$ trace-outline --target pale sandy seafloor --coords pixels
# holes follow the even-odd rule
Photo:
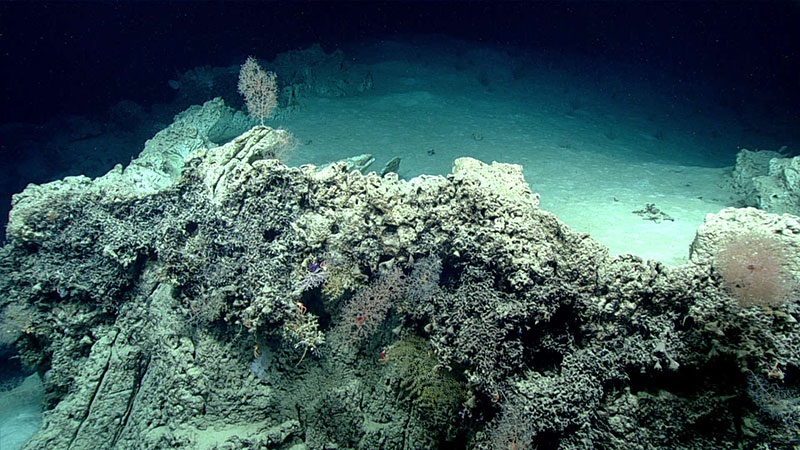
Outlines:
[[[374,48],[364,49],[367,58],[388,58],[367,65],[374,79],[374,89],[361,96],[331,99],[309,98],[300,111],[277,123],[293,132],[302,143],[291,162],[322,163],[360,153],[373,153],[378,167],[395,155],[402,158],[400,174],[408,178],[422,173],[447,174],[455,157],[470,156],[488,162],[497,161],[521,164],[533,190],[541,195],[541,206],[577,230],[588,232],[616,254],[629,253],[675,265],[688,262],[689,245],[705,215],[736,203],[724,186],[739,147],[777,149],[783,144],[765,130],[745,125],[744,119],[702,97],[701,93],[670,95],[657,79],[638,82],[636,73],[619,66],[602,68],[598,62],[565,57],[551,63],[549,55],[531,55],[530,65],[513,74],[493,63],[505,53],[488,53],[483,61],[476,58],[472,66],[462,67],[455,60],[417,53],[409,46],[385,44],[392,52]],[[674,219],[655,223],[633,213],[651,203]]]

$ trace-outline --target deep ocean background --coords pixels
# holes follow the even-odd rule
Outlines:
[[[457,38],[563,52],[583,53],[632,62],[674,75],[677,83],[701,80],[715,85],[721,100],[744,107],[755,100],[772,99],[775,109],[799,107],[800,92],[800,2],[395,2],[34,2],[5,2],[0,5],[0,59],[3,106],[0,122],[41,122],[62,113],[84,114],[99,110],[127,97],[144,104],[166,101],[173,93],[164,81],[198,65],[220,66],[238,63],[249,53],[268,59],[278,53],[319,43],[328,51],[351,41],[420,33],[439,33]]]

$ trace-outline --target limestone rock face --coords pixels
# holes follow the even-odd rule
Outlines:
[[[733,172],[732,185],[737,194],[742,196],[746,205],[757,207],[771,213],[800,215],[800,156],[791,158],[775,151],[752,151],[744,149],[738,153],[736,165]]]
[[[787,213],[796,215],[800,215],[800,157],[780,158],[771,159],[769,165],[769,171],[767,175],[754,178],[754,183],[759,193],[761,208],[767,211],[779,214]]]
[[[16,197],[7,231],[9,243],[0,250],[0,303],[5,319],[23,322],[17,344],[23,361],[44,373],[48,405],[42,429],[25,448],[292,448],[509,448],[557,441],[562,448],[696,448],[749,447],[766,441],[783,446],[797,437],[795,402],[800,359],[797,300],[768,311],[737,308],[707,265],[717,234],[714,218],[698,233],[691,266],[673,267],[627,255],[612,257],[588,235],[575,232],[540,207],[519,166],[458,158],[451,174],[402,180],[395,174],[362,174],[345,163],[293,168],[271,158],[289,139],[286,132],[258,126],[218,147],[202,131],[175,125],[174,145],[150,146],[137,161],[97,179],[75,177],[27,189]],[[341,324],[373,320],[376,309],[350,310],[358,294],[368,306],[385,292],[397,293],[373,332],[364,338]],[[766,222],[787,232],[787,241],[796,242],[797,223],[787,216]],[[774,410],[766,398],[785,398],[787,408]],[[746,211],[722,212],[726,215],[760,215]]]
[[[800,218],[787,214],[779,215],[770,213],[754,208],[727,208],[716,214],[708,214],[703,224],[698,228],[696,236],[691,246],[690,260],[694,263],[704,265],[711,263],[715,254],[719,251],[720,246],[738,234],[757,233],[771,237],[785,247],[787,270],[794,274],[800,279]]]

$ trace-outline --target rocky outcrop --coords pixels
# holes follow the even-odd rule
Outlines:
[[[788,157],[781,152],[769,151],[751,151],[743,148],[737,156],[737,162],[733,172],[732,185],[735,191],[741,195],[746,206],[754,206],[771,213],[800,215],[800,157]]]
[[[800,309],[795,299],[770,310],[739,307],[723,289],[711,263],[672,267],[628,255],[613,257],[587,234],[577,233],[538,206],[538,198],[525,183],[520,166],[459,159],[448,176],[422,176],[405,182],[394,175],[361,174],[343,163],[292,168],[270,158],[288,141],[286,132],[258,126],[218,148],[200,140],[183,143],[193,151],[158,178],[129,194],[105,186],[111,179],[72,178],[28,189],[17,197],[0,258],[0,295],[4,309],[16,304],[15,320],[27,321],[17,342],[23,360],[43,372],[49,402],[42,429],[25,448],[433,448],[439,446],[475,448],[533,448],[557,444],[565,448],[727,448],[767,442],[782,446],[797,439]],[[401,293],[373,333],[353,335],[342,323],[362,324],[373,311],[349,310],[359,292],[379,293],[382,288]],[[696,244],[695,257],[712,251],[713,243]],[[127,169],[114,175],[120,187]]]

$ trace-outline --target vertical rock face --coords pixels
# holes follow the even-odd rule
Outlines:
[[[693,263],[700,265],[710,265],[720,246],[735,236],[750,233],[761,233],[769,236],[781,244],[786,250],[786,269],[796,277],[800,278],[800,218],[789,214],[779,215],[770,213],[754,208],[727,208],[716,214],[709,214],[702,225],[698,228],[696,236],[692,244],[690,258]]]
[[[270,158],[289,140],[285,132],[258,126],[222,146],[198,145],[180,164],[179,174],[146,190],[129,188],[121,168],[95,181],[81,176],[30,188],[15,198],[6,245],[0,254],[0,301],[6,311],[14,304],[14,320],[24,322],[17,343],[24,361],[44,373],[49,402],[42,429],[26,448],[436,448],[530,448],[557,443],[564,448],[724,448],[770,441],[778,445],[795,440],[800,360],[797,299],[770,310],[739,308],[723,289],[708,259],[678,269],[628,256],[612,257],[587,235],[574,232],[540,207],[517,166],[460,158],[447,177],[422,176],[408,181],[349,171],[346,164],[289,168]],[[358,292],[380,292],[387,279],[393,279],[391,308],[376,330],[357,340],[343,322],[358,328],[372,310],[347,311]]]
[[[760,207],[767,211],[780,214],[787,213],[796,215],[800,214],[800,157],[780,158],[770,160],[768,175],[754,178],[754,183],[760,195],[761,202]]]
[[[737,156],[737,161],[732,176],[732,187],[735,192],[742,197],[743,203],[748,206],[755,206],[771,213],[800,215],[800,156],[791,158],[779,152],[773,151],[751,151],[743,148]]]

